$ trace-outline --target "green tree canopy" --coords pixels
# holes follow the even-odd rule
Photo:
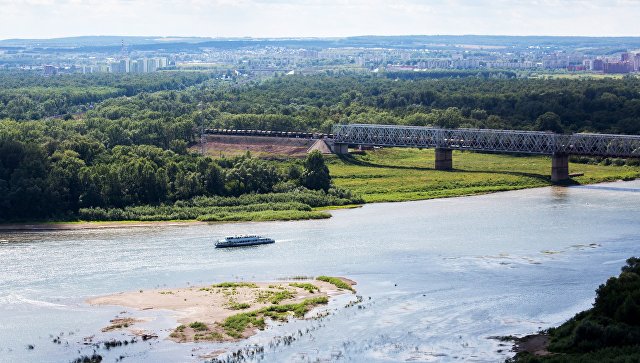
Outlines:
[[[564,128],[561,122],[560,116],[553,112],[547,112],[537,117],[535,125],[536,130],[543,131],[551,131],[557,133],[564,133]]]
[[[328,167],[325,165],[324,158],[320,151],[315,150],[309,153],[304,161],[304,170],[302,176],[302,185],[309,189],[316,190],[321,190],[328,191],[331,185],[331,179]]]

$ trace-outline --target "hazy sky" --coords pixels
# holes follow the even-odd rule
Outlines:
[[[158,0],[0,0],[0,39],[15,38],[45,38],[82,35],[120,35],[199,36],[223,37],[234,36],[270,37],[374,35],[439,34],[561,35],[627,36],[640,36],[640,0],[392,0],[188,0],[180,1]]]

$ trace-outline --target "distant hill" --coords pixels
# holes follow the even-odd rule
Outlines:
[[[0,40],[0,46],[7,47],[34,47],[57,48],[74,48],[90,46],[101,47],[121,46],[123,40],[126,46],[132,45],[155,44],[178,43],[197,43],[213,39],[214,38],[192,37],[176,37],[142,36],[79,36],[75,37],[54,38],[46,39],[10,39]]]
[[[362,36],[338,38],[218,38],[196,37],[110,36],[86,36],[46,39],[14,39],[0,40],[0,48],[30,48],[36,51],[53,49],[72,52],[111,52],[118,49],[124,43],[131,50],[142,50],[187,51],[205,48],[232,49],[248,47],[273,46],[318,49],[323,48],[364,47],[406,48],[451,49],[474,49],[470,46],[487,49],[522,48],[533,47],[575,49],[585,52],[597,52],[601,54],[623,50],[640,48],[640,37],[604,37],[528,36],[446,35],[408,35],[406,36]]]

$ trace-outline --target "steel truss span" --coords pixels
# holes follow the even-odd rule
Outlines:
[[[348,125],[334,125],[333,130],[335,144],[352,144],[374,146],[386,146],[448,149],[539,154],[566,154],[611,157],[640,157],[640,136],[601,134],[591,134],[581,133],[568,135],[545,132],[506,130],[472,129],[448,129],[408,126],[356,124]]]

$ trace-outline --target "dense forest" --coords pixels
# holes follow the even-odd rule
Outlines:
[[[435,79],[402,80],[368,76],[351,76],[331,77],[316,76],[312,77],[286,77],[213,94],[210,126],[222,128],[330,131],[331,125],[338,123],[359,123],[402,124],[424,126],[521,129],[528,130],[545,129],[545,123],[538,119],[548,112],[558,125],[553,131],[639,134],[640,130],[640,78],[571,80],[565,79],[510,79],[475,77]]]
[[[364,123],[426,125],[451,127],[508,128],[562,132],[585,131],[640,134],[640,78],[588,80],[541,80],[482,76],[461,78],[404,80],[386,76],[352,75],[330,76],[289,76],[260,81],[217,80],[214,75],[197,72],[160,72],[145,75],[118,75],[106,74],[45,77],[28,73],[0,73],[0,220],[71,219],[80,217],[98,219],[166,219],[180,215],[196,218],[203,214],[183,213],[187,206],[179,203],[197,198],[232,198],[247,194],[299,193],[288,200],[314,206],[359,202],[359,197],[331,186],[323,163],[295,161],[280,163],[247,157],[216,160],[188,152],[195,141],[198,127],[330,132],[332,125],[339,123]],[[209,207],[230,207],[229,201],[207,201]],[[156,211],[131,210],[141,206],[155,206]],[[272,201],[247,199],[247,203],[268,204]],[[309,196],[311,189],[325,194]],[[66,117],[47,117],[58,114]]]
[[[619,276],[610,278],[596,290],[596,298],[592,308],[578,314],[568,321],[560,326],[549,330],[550,342],[548,349],[554,354],[546,356],[533,356],[527,353],[520,353],[510,361],[523,363],[562,362],[581,362],[586,363],[595,362],[640,362],[640,259],[633,257],[628,259]]]
[[[160,72],[148,74],[95,74],[89,75],[75,74],[52,77],[43,77],[38,73],[26,72],[0,72],[0,119],[7,118],[18,120],[34,120],[46,117],[62,116],[66,114],[85,111],[93,107],[94,103],[110,98],[121,96],[131,96],[144,92],[154,92],[164,90],[179,90],[202,82],[210,78],[211,74],[197,73]]]
[[[164,123],[160,129],[149,128],[145,123],[130,123],[116,133],[108,126],[88,120],[46,120],[24,122],[0,121],[0,220],[26,220],[52,218],[73,219],[79,216],[92,219],[118,220],[123,219],[143,219],[140,213],[134,215],[115,211],[100,214],[91,208],[113,209],[144,205],[163,205],[199,197],[229,196],[235,197],[251,193],[293,193],[286,198],[290,202],[306,198],[304,194],[310,190],[322,191],[325,201],[329,200],[334,204],[345,204],[360,201],[347,192],[332,188],[328,172],[323,180],[305,177],[310,174],[324,173],[326,169],[321,155],[313,154],[304,162],[294,162],[284,165],[247,156],[216,160],[187,152],[187,141],[191,136],[190,124],[184,127],[182,133],[171,133],[171,122]],[[163,214],[156,211],[145,219],[175,219],[175,211]],[[311,206],[324,206],[332,203],[315,200]],[[130,136],[125,141],[119,133]],[[196,219],[199,214],[187,219]],[[162,137],[154,137],[154,132]]]

